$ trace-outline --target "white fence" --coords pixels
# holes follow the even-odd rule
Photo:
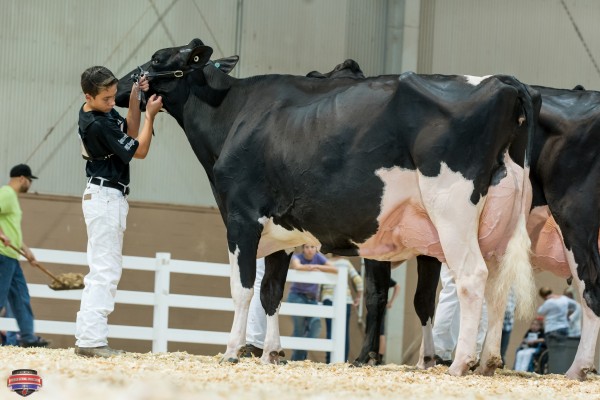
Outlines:
[[[226,298],[186,295],[170,293],[170,274],[175,273],[226,277],[230,277],[230,265],[223,264],[177,260],[170,260],[170,253],[157,253],[155,258],[124,256],[122,268],[132,270],[155,271],[154,293],[146,292],[117,290],[116,303],[154,306],[153,327],[109,325],[109,337],[127,339],[152,340],[152,352],[166,352],[168,341],[222,345],[227,345],[229,332],[204,331],[177,329],[169,328],[169,308],[173,307],[224,311],[234,311],[232,298]],[[347,267],[338,269],[338,274],[289,270],[286,281],[336,285],[333,306],[282,303],[280,315],[332,318],[332,339],[312,339],[281,336],[282,348],[331,352],[331,362],[344,362],[345,350]],[[69,265],[87,265],[86,253],[43,249],[32,249],[38,261],[42,262]],[[80,301],[82,290],[72,290],[54,291],[46,285],[36,284],[28,284],[31,297]],[[72,322],[35,320],[35,333],[57,334],[74,336],[75,331],[75,314]],[[19,331],[15,319],[0,318],[0,330]]]

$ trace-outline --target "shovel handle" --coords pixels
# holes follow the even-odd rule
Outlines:
[[[7,245],[21,255],[28,260],[28,261],[31,265],[40,269],[55,281],[62,285],[62,283],[60,280],[44,267],[37,262],[29,258],[23,250],[18,248],[11,244]]]

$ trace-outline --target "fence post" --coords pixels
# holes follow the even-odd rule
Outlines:
[[[338,268],[337,277],[337,282],[335,286],[333,303],[334,311],[334,317],[332,321],[332,333],[333,349],[330,361],[333,363],[345,362],[346,319],[346,313],[347,303],[346,299],[347,295],[348,279],[348,267],[344,265]]]
[[[168,339],[167,339],[169,320],[169,313],[168,298],[170,287],[170,253],[156,253],[156,263],[154,293],[153,333],[153,337],[152,352],[167,352]]]

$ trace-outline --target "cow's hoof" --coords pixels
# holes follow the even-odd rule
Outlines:
[[[368,353],[369,359],[367,362],[367,365],[372,366],[377,366],[382,365],[383,361],[382,360],[382,356],[379,354],[375,352],[370,352]]]
[[[467,365],[460,365],[456,363],[456,361],[452,363],[452,364],[448,369],[448,374],[449,374],[453,376],[464,376],[467,372],[469,370],[469,366]]]
[[[474,373],[486,376],[493,376],[497,368],[502,368],[503,364],[502,360],[500,356],[492,356],[486,361],[477,366]]]
[[[261,362],[264,364],[282,365],[286,365],[287,364],[287,360],[282,357],[285,357],[285,353],[282,351],[271,351],[268,355],[261,357]]]
[[[436,365],[436,362],[434,358],[435,357],[431,357],[427,356],[422,359],[420,359],[416,366],[420,369],[428,369]]]
[[[586,368],[575,368],[571,367],[565,374],[566,377],[573,380],[584,381],[587,379],[587,372],[590,370]]]
[[[223,357],[220,361],[221,364],[225,364],[227,363],[231,364],[235,364],[239,363],[239,358],[235,357]]]

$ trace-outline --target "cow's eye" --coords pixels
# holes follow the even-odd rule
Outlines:
[[[157,64],[159,63],[158,59],[152,59],[152,64],[156,65]]]
[[[194,62],[198,62],[199,60],[199,56],[195,56],[193,59]]]

